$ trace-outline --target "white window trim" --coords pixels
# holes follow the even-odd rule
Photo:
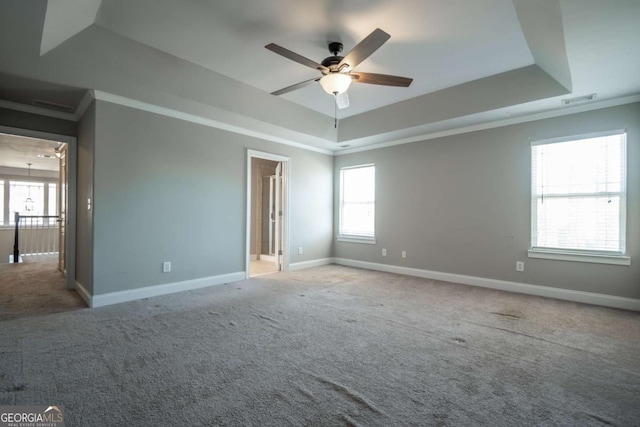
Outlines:
[[[553,250],[545,248],[533,248],[528,251],[528,257],[531,258],[581,262],[630,266],[631,258],[623,255],[616,255],[592,253],[584,253],[568,251]]]
[[[343,242],[357,243],[372,244],[376,244],[376,240],[375,236],[369,236],[347,235],[338,235],[336,240]]]
[[[366,235],[347,234],[343,234],[339,233],[336,239],[341,242],[357,243],[366,244],[376,244],[375,229],[375,222],[374,224],[374,234],[370,236]],[[370,163],[364,164],[350,166],[340,167],[340,175],[342,176],[342,171],[352,169],[356,169],[370,167],[375,167],[375,163]],[[338,222],[339,220],[338,228],[340,228],[340,222],[342,219],[342,188],[340,188],[339,197],[339,213]],[[342,178],[340,180],[340,187],[342,187]]]
[[[588,139],[608,136],[617,135],[624,133],[626,133],[626,129],[616,129],[618,130],[613,130],[583,134],[574,135],[533,141],[530,142],[531,146],[535,146],[549,144],[571,141],[583,139]]]
[[[631,258],[625,254],[600,252],[594,251],[577,251],[538,247],[531,247],[528,251],[528,257],[532,258],[556,260],[617,265],[631,266]],[[586,139],[616,135],[622,134],[626,134],[626,129],[613,130],[561,137],[534,141],[530,141],[531,147],[536,146],[577,140],[578,139]],[[531,238],[535,230],[535,225],[533,220],[535,208],[532,197],[531,210]],[[626,221],[621,221],[622,233],[626,235]],[[626,209],[622,208],[620,214],[626,216]],[[617,194],[627,196],[625,182],[625,191]],[[628,169],[625,164],[625,181]]]

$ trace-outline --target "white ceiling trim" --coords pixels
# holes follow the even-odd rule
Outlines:
[[[640,94],[631,96],[601,101],[577,106],[569,107],[506,119],[477,124],[439,132],[429,133],[367,146],[350,148],[333,153],[337,156],[394,146],[423,141],[444,137],[467,133],[512,125],[574,114],[606,108],[638,102],[640,102]]]
[[[356,147],[338,151],[339,147],[332,151],[321,149],[263,133],[254,131],[195,115],[100,91],[91,91],[97,99],[166,116],[228,131],[296,147],[302,149],[336,156],[382,148],[472,132],[523,123],[574,114],[632,103],[640,101],[640,94],[570,107],[565,107],[553,110],[500,120],[493,121],[442,131],[422,134],[414,136],[361,147]],[[351,141],[343,141],[342,144],[347,144]],[[334,144],[335,141],[326,140]]]
[[[331,155],[335,153],[332,151],[323,149],[303,144],[283,138],[222,122],[188,113],[156,105],[100,91],[92,91],[94,99],[137,109],[202,125],[252,137],[287,145],[306,150]],[[335,143],[336,142],[327,140],[329,142]]]
[[[346,149],[327,150],[303,144],[283,138],[252,130],[168,108],[100,91],[90,90],[85,96],[73,114],[69,113],[54,111],[34,106],[16,103],[0,99],[0,107],[18,111],[71,121],[78,121],[86,111],[93,99],[104,101],[157,114],[232,132],[319,153],[337,156],[411,143],[472,132],[568,115],[632,103],[640,101],[640,94],[569,107],[565,107],[553,110],[500,120],[496,120],[483,123],[436,132],[423,133],[406,138],[394,139],[384,142],[365,146]],[[341,145],[355,142],[351,141],[342,141]],[[325,140],[330,143],[336,144],[335,141]]]

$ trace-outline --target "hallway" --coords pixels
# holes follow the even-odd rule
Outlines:
[[[0,264],[0,321],[26,317],[37,316],[86,308],[86,304],[75,291],[66,289],[65,278],[57,269],[57,255],[42,262],[27,262],[16,264]]]

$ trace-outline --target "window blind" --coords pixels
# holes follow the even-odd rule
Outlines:
[[[371,165],[341,169],[340,184],[340,218],[339,235],[371,237],[375,236],[375,166]]]
[[[623,131],[602,134],[532,143],[532,249],[538,249],[607,254],[625,254],[626,198],[626,135]]]

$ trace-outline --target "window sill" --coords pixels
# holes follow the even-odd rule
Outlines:
[[[630,257],[624,256],[597,254],[589,254],[573,252],[554,251],[550,250],[530,249],[528,252],[528,258],[536,258],[558,260],[579,262],[594,263],[621,265],[630,266]]]
[[[368,244],[376,244],[376,240],[375,237],[356,236],[352,236],[340,235],[341,236],[337,236],[337,240],[341,242],[359,243]]]

